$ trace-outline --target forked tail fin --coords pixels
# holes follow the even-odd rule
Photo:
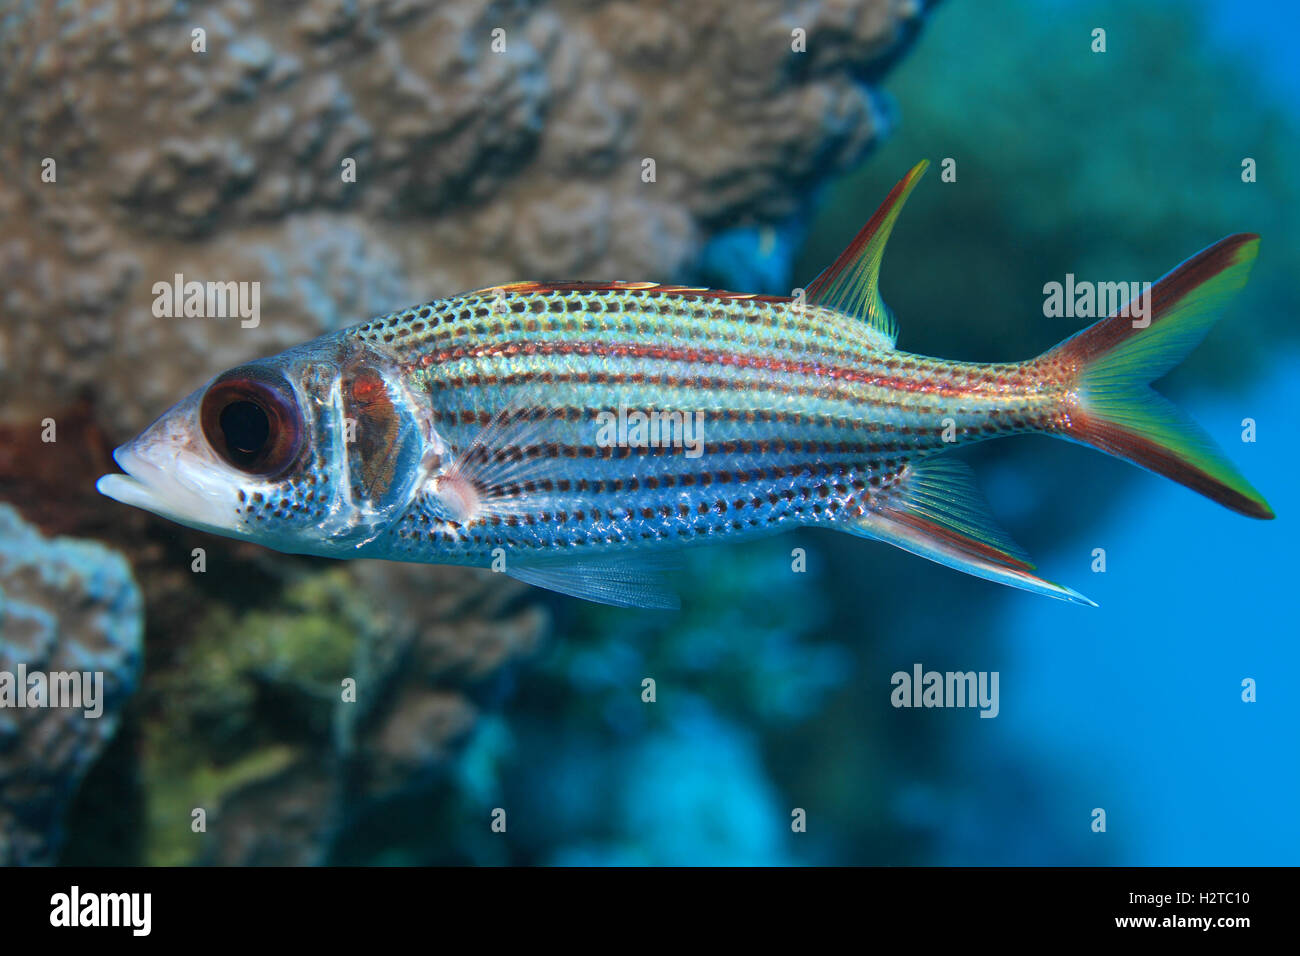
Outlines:
[[[1259,236],[1239,233],[1222,240],[1182,263],[1152,286],[1145,310],[1130,305],[1070,338],[1036,360],[1052,378],[1074,382],[1060,436],[1103,450],[1178,482],[1235,511],[1251,517],[1269,519],[1275,516],[1265,500],[1228,460],[1203,429],[1147,385],[1177,365],[1202,340],[1230,297],[1244,285],[1258,252]]]

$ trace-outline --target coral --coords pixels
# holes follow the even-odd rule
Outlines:
[[[237,614],[221,603],[211,606],[173,667],[159,676],[150,691],[167,702],[166,715],[147,724],[144,775],[151,802],[148,859],[153,863],[292,864],[320,862],[348,826],[413,786],[421,786],[454,764],[478,718],[475,691],[534,650],[547,625],[538,608],[510,609],[509,604],[524,588],[500,576],[463,569],[367,563],[298,574],[273,603]],[[208,814],[208,838],[196,841],[189,824],[195,807]],[[345,700],[341,682],[356,681],[355,700]]]
[[[7,321],[0,329],[0,366],[22,358],[27,374],[0,380],[0,403],[16,415],[65,405],[90,390],[112,434],[134,433],[162,408],[223,369],[411,301],[518,278],[681,278],[713,232],[745,222],[783,223],[802,210],[811,186],[860,159],[886,130],[886,113],[865,77],[897,54],[915,32],[921,4],[874,0],[830,4],[565,2],[542,5],[463,0],[452,3],[316,0],[279,6],[224,0],[189,5],[75,3],[10,10],[0,24],[0,284]],[[153,286],[178,274],[198,281],[261,281],[261,324],[245,329],[236,318],[155,318]],[[807,52],[791,51],[795,29],[806,30]],[[641,178],[645,158],[656,161],[655,182]],[[41,180],[45,158],[55,161],[55,182]],[[346,159],[356,160],[356,182],[343,181]],[[194,29],[205,30],[205,52],[193,51]]]
[[[0,505],[0,672],[15,674],[24,666],[27,673],[102,672],[102,713],[88,717],[86,709],[61,707],[13,708],[0,706],[0,865],[52,863],[60,846],[63,815],[86,772],[117,729],[120,712],[136,686],[141,663],[142,601],[126,559],[97,543],[66,538],[46,539],[7,505]]]

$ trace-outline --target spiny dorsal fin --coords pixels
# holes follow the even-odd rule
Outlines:
[[[550,293],[623,291],[704,298],[712,300],[749,300],[759,302],[788,303],[790,297],[717,290],[704,287],[664,284],[647,281],[601,280],[596,281],[578,280],[524,280],[478,289],[465,295],[491,295],[498,292],[505,294],[546,294]]]
[[[891,345],[897,340],[897,325],[894,317],[879,295],[878,280],[884,249],[900,211],[908,196],[928,166],[928,160],[922,160],[895,186],[873,216],[839,257],[806,288],[806,304],[824,306],[861,319],[888,339]]]

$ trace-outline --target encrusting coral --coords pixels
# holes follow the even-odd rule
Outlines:
[[[45,537],[8,506],[0,503],[0,865],[53,863],[60,846],[62,817],[86,772],[116,731],[122,708],[135,688],[141,665],[142,600],[125,558],[93,541]],[[54,693],[55,683],[70,677],[79,687],[75,707]],[[48,682],[41,697],[34,689],[38,680]]]

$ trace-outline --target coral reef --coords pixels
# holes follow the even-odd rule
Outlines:
[[[0,362],[29,359],[28,374],[0,383],[0,403],[10,409],[65,403],[90,389],[113,432],[135,432],[159,409],[220,370],[411,301],[521,277],[675,278],[687,271],[710,233],[739,220],[782,222],[803,208],[810,186],[860,159],[886,128],[886,113],[862,78],[913,35],[920,5],[878,0],[831,4],[601,3],[510,4],[473,0],[437,4],[322,0],[271,6],[226,0],[185,6],[83,3],[18,9],[0,21],[0,167],[0,280],[8,320],[0,331]],[[198,281],[260,281],[264,320],[246,329],[237,319],[155,318],[152,287],[178,273]],[[806,31],[807,53],[791,52],[794,29]],[[655,160],[655,182],[642,181],[642,160]],[[55,182],[41,181],[45,158],[54,160]],[[343,161],[355,159],[355,182],[345,182]],[[204,30],[204,52],[195,52],[195,29]]]
[[[344,829],[410,788],[426,786],[461,753],[485,700],[510,663],[531,655],[546,630],[546,616],[539,608],[511,606],[524,587],[487,572],[368,563],[294,575],[274,603],[236,614],[220,603],[212,606],[174,667],[159,675],[149,694],[167,702],[168,720],[149,724],[144,749],[144,775],[152,782],[147,857],[151,863],[289,864],[320,862]],[[207,836],[196,837],[189,823],[196,807],[207,814]],[[343,681],[355,682],[355,693],[345,693]]]
[[[125,558],[97,543],[66,538],[46,539],[8,506],[0,504],[0,673],[15,675],[23,667],[28,675],[80,672],[103,673],[97,716],[88,716],[85,707],[0,707],[0,865],[52,863],[60,847],[62,818],[83,777],[117,729],[121,709],[135,687],[141,664],[142,601]]]

